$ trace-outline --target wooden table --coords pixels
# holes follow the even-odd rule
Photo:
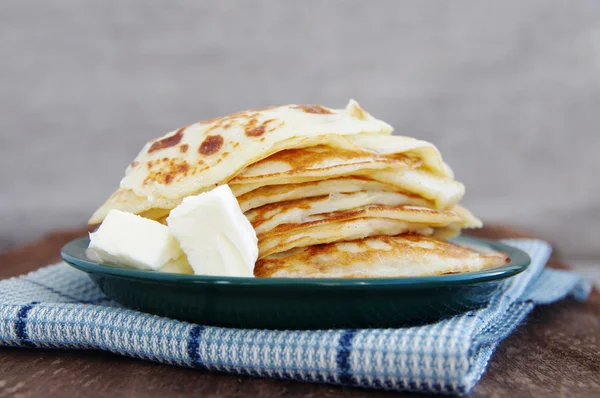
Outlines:
[[[0,398],[37,396],[52,397],[143,397],[153,396],[166,397],[191,396],[238,397],[354,397],[366,395],[375,397],[392,396],[416,396],[408,393],[390,393],[277,380],[256,379],[180,368],[93,351],[59,351],[0,347]],[[472,393],[471,397],[557,397],[561,396],[600,397],[600,294],[594,292],[585,304],[569,299],[552,305],[537,307],[518,330],[502,343],[490,362],[487,372]],[[85,233],[83,229],[51,233],[40,240],[0,253],[0,278],[10,277],[30,271],[59,259],[58,250],[64,243]],[[495,238],[525,236],[511,228],[493,227],[479,231],[479,235]],[[566,268],[554,255],[549,266]]]

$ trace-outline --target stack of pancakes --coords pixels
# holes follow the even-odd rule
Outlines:
[[[444,239],[458,235],[462,228],[479,228],[482,222],[458,204],[464,194],[464,186],[455,180],[451,169],[444,163],[438,150],[430,143],[412,138],[392,135],[392,127],[369,114],[353,100],[345,109],[336,110],[316,105],[291,105],[246,111],[186,126],[148,143],[128,168],[119,188],[92,216],[90,224],[99,224],[111,209],[123,210],[161,221],[187,196],[207,191],[221,184],[229,184],[242,210],[253,226],[259,239],[259,257],[255,271],[255,276],[363,277],[425,275],[474,270],[506,262],[506,256],[499,253],[482,253],[450,243]]]

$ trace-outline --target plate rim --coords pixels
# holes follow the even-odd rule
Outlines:
[[[86,256],[83,247],[87,248],[89,241],[89,237],[76,238],[62,247],[60,254],[64,261],[72,267],[92,275],[103,275],[149,283],[185,285],[200,285],[204,284],[230,286],[285,287],[325,287],[329,288],[333,286],[346,287],[382,287],[425,288],[473,284],[509,278],[526,270],[531,263],[530,256],[525,252],[517,248],[495,240],[466,236],[461,236],[451,240],[453,243],[481,246],[508,254],[510,258],[510,263],[498,267],[471,272],[428,276],[384,278],[269,278],[212,276],[176,274],[122,268],[96,262]],[[83,252],[85,258],[78,254]]]

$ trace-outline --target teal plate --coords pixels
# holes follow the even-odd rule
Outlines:
[[[345,279],[314,279],[218,277],[172,274],[121,268],[99,263],[89,258],[86,253],[89,242],[87,238],[76,239],[65,246],[61,252],[63,259],[72,266],[87,273],[106,295],[122,305],[137,310],[200,324],[242,328],[301,329],[396,327],[428,323],[484,306],[506,278],[516,275],[527,268],[531,260],[525,252],[498,242],[470,237],[460,237],[453,241],[460,244],[500,251],[510,255],[510,264],[475,272],[422,277]]]

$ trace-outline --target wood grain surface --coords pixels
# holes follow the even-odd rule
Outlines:
[[[418,396],[406,393],[391,393],[287,381],[249,378],[175,367],[94,351],[59,351],[0,347],[0,397],[163,397],[203,396],[210,397],[299,397]],[[586,304],[569,299],[552,305],[537,307],[514,333],[500,345],[489,364],[487,372],[470,396],[477,397],[600,397],[600,294],[593,292]],[[85,229],[54,232],[37,241],[11,248],[0,255],[0,279],[31,271],[59,259],[58,252],[61,246],[70,240],[85,233]],[[499,226],[482,229],[477,235],[496,238],[531,236],[512,228]],[[566,268],[554,254],[549,265],[558,268]]]

